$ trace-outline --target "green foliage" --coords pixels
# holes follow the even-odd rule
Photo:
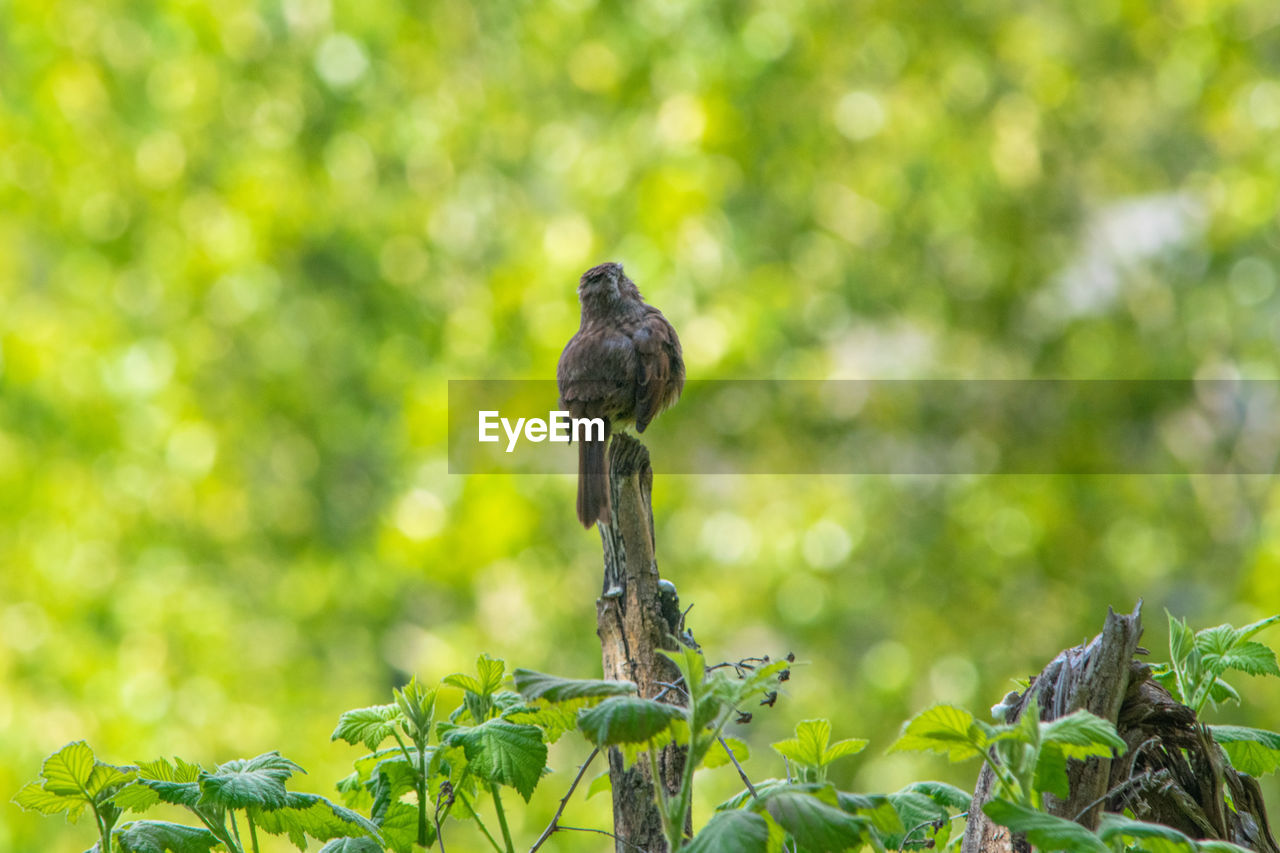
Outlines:
[[[827,766],[839,758],[854,755],[863,750],[869,741],[862,739],[843,739],[831,745],[830,740],[831,729],[830,722],[824,719],[802,721],[796,725],[796,737],[771,744],[774,750],[799,767],[803,781],[825,782]]]
[[[1213,739],[1220,744],[1234,767],[1244,773],[1258,777],[1280,770],[1280,733],[1245,727],[1216,725],[1208,727]]]
[[[1156,668],[1156,677],[1177,698],[1198,714],[1207,702],[1218,703],[1229,700],[1239,702],[1239,694],[1221,676],[1230,670],[1252,675],[1280,675],[1275,653],[1267,646],[1250,638],[1280,621],[1280,614],[1261,620],[1237,629],[1227,623],[1193,633],[1185,621],[1168,614],[1171,662]]]

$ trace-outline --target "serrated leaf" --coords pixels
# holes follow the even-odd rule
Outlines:
[[[936,705],[926,710],[908,722],[898,740],[889,748],[888,752],[909,751],[925,751],[946,755],[954,763],[979,755],[987,744],[985,736],[970,712],[948,705]]]
[[[384,849],[382,845],[369,838],[362,837],[360,838],[339,838],[331,841],[321,848],[319,853],[383,853]]]
[[[611,791],[611,779],[609,771],[605,771],[592,779],[588,786],[584,799],[588,800],[600,793]]]
[[[1081,759],[1092,757],[1110,757],[1113,749],[1117,755],[1121,755],[1127,750],[1127,745],[1117,732],[1114,724],[1085,710],[1079,710],[1065,717],[1041,724],[1041,738],[1043,742],[1059,744],[1066,758]]]
[[[445,677],[442,681],[446,684],[450,685],[471,693],[480,694],[483,690],[483,685],[473,676],[462,673],[455,673]]]
[[[757,814],[742,811],[718,812],[711,819],[683,849],[689,853],[766,853],[769,846],[769,830],[765,818]]]
[[[748,745],[740,739],[732,737],[723,737],[724,746],[718,743],[709,750],[703,760],[701,768],[706,769],[714,769],[731,763],[729,752],[725,749],[731,750],[739,764],[748,760],[750,756]]]
[[[84,740],[69,743],[46,759],[43,765],[41,774],[45,780],[43,787],[51,793],[65,795],[81,795],[88,796],[86,789],[95,764],[94,754]]]
[[[715,811],[725,811],[743,808],[749,802],[755,799],[750,790],[744,788],[739,793],[715,806]],[[785,787],[789,785],[788,781],[784,779],[769,778],[753,783],[757,796],[762,796],[768,792],[780,787]]]
[[[579,729],[596,745],[601,747],[628,743],[643,744],[651,740],[666,729],[675,720],[683,718],[683,709],[652,700],[629,696],[617,696],[607,699],[595,707],[582,713],[578,720]]]
[[[575,700],[560,703],[516,706],[502,712],[501,718],[516,724],[536,726],[542,730],[545,742],[554,743],[567,731],[576,730],[578,713],[591,704],[591,700]]]
[[[1070,853],[1108,853],[1108,848],[1097,836],[1084,827],[1071,821],[1001,799],[992,799],[983,808],[984,813],[993,821],[1014,831],[1024,833],[1032,844],[1045,853],[1052,851],[1066,851]]]
[[[1220,744],[1234,768],[1253,777],[1260,777],[1280,769],[1280,733],[1246,727],[1232,726],[1209,726],[1213,739]]]
[[[255,806],[269,809],[285,807],[287,796],[284,783],[296,771],[301,772],[301,767],[273,751],[248,759],[238,759],[224,763],[212,772],[201,772],[198,781],[200,792],[199,804],[231,809],[242,809]]]
[[[888,796],[889,801],[899,818],[899,822],[904,828],[900,834],[889,834],[881,836],[884,846],[889,849],[899,849],[907,842],[906,833],[912,833],[909,842],[918,845],[932,837],[936,839],[938,834],[920,828],[928,824],[937,823],[949,826],[949,813],[945,807],[922,792],[904,790]]]
[[[114,839],[121,853],[206,853],[221,842],[207,829],[160,821],[136,821],[125,825],[114,833]]]
[[[1062,744],[1046,743],[1042,747],[1037,757],[1035,769],[1034,786],[1038,791],[1050,793],[1061,799],[1067,799],[1069,795],[1069,779],[1067,771],[1067,757]]]
[[[354,745],[362,744],[371,751],[376,750],[383,741],[394,733],[396,722],[402,718],[402,712],[397,705],[385,704],[350,710],[342,713],[336,728],[331,735],[331,741],[340,739]]]
[[[1240,705],[1241,698],[1237,691],[1229,684],[1221,678],[1215,678],[1213,683],[1210,688],[1209,697],[1216,704],[1221,704],[1228,701],[1233,701]]]
[[[1186,624],[1185,620],[1179,620],[1166,610],[1169,627],[1171,656],[1174,663],[1179,664],[1184,661],[1194,648],[1195,644],[1195,635]]]
[[[1224,624],[1201,630],[1196,633],[1194,641],[1195,649],[1205,657],[1207,664],[1211,657],[1216,658],[1225,654],[1231,650],[1241,638],[1239,634],[1230,624]]]
[[[951,784],[935,781],[926,780],[912,783],[901,789],[900,793],[918,793],[926,796],[943,807],[963,812],[968,811],[971,805],[971,794]]]
[[[546,765],[547,748],[537,727],[510,723],[502,720],[491,720],[477,726],[455,730],[448,735],[450,745],[460,745],[463,749],[470,769],[486,781],[512,786],[528,801]]]
[[[603,680],[566,679],[526,669],[516,669],[513,674],[516,690],[528,701],[542,700],[553,703],[585,699],[601,699],[616,695],[628,695],[636,692],[636,685],[628,681]]]
[[[864,750],[869,742],[867,739],[851,738],[839,740],[830,745],[823,754],[822,763],[825,766],[840,758],[857,754]]]
[[[802,720],[795,727],[796,737],[777,742],[771,745],[782,756],[803,767],[818,768],[823,764],[823,756],[830,738],[831,728],[827,719]]]
[[[882,794],[866,794],[837,792],[838,804],[842,810],[868,820],[872,829],[883,839],[888,838],[900,838],[907,830],[890,797]]]
[[[1097,835],[1106,843],[1119,842],[1126,844],[1136,844],[1139,849],[1151,853],[1195,853],[1197,846],[1193,840],[1179,831],[1168,826],[1135,820],[1113,813],[1103,813]]]
[[[72,822],[76,821],[89,801],[81,794],[58,794],[45,789],[40,783],[32,782],[23,787],[13,798],[13,802],[21,808],[47,815],[54,815],[65,812],[68,820]]]
[[[378,831],[375,825],[359,814],[315,794],[289,792],[282,807],[270,809],[255,807],[250,809],[250,813],[258,827],[269,834],[278,835],[287,835],[292,843],[300,849],[305,850],[307,836],[321,841],[342,837],[378,837]]]
[[[1275,653],[1267,645],[1254,641],[1243,641],[1221,656],[1218,663],[1222,668],[1236,670],[1251,675],[1280,675],[1280,667],[1278,667]]]
[[[501,686],[505,672],[505,661],[493,658],[486,654],[481,654],[477,660],[477,671],[484,695],[493,695]]]
[[[760,797],[757,809],[762,808],[805,849],[814,853],[833,853],[866,844],[869,824],[867,819],[848,814],[836,805],[825,802],[820,793],[802,790],[800,786],[790,786],[785,789],[776,789]],[[834,789],[830,789],[830,794],[834,796]]]
[[[1237,634],[1240,640],[1247,640],[1261,631],[1274,624],[1280,623],[1280,613],[1249,624],[1237,629]]]

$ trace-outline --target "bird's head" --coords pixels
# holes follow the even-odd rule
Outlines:
[[[583,303],[592,302],[612,302],[621,299],[623,294],[623,282],[628,282],[621,265],[614,262],[607,262],[593,267],[582,274],[578,289],[580,299]]]

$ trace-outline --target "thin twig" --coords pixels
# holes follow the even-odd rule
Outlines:
[[[561,825],[559,829],[566,831],[571,831],[595,833],[607,836],[615,840],[644,853],[648,853],[643,848],[633,842],[627,840],[607,831],[596,828],[581,827],[577,827]]]
[[[1084,807],[1072,820],[1076,823],[1091,810],[1111,797],[1138,783],[1144,783],[1152,777],[1152,771],[1146,771],[1119,784],[1102,795]]]
[[[587,769],[599,753],[598,746],[591,753],[583,763],[564,797],[560,801],[559,807],[548,825],[530,849],[529,853],[535,853],[552,834],[559,828],[558,822],[568,802],[585,773]]]
[[[717,739],[728,755],[729,759],[737,770],[737,772],[751,794],[753,799],[758,799],[758,794],[755,788],[743,770],[733,751],[726,742],[723,736],[718,736]]]

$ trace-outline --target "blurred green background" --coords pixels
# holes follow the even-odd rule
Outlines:
[[[600,585],[599,539],[574,521],[572,477],[449,476],[445,456],[447,379],[548,378],[577,321],[576,276],[596,261],[618,259],[680,331],[691,378],[1279,378],[1280,5],[1271,0],[902,3],[559,0],[545,3],[117,2],[0,0],[0,839],[3,850],[83,850],[93,829],[24,814],[7,801],[50,751],[83,736],[111,762],[175,754],[207,764],[278,748],[311,771],[296,787],[330,795],[357,750],[327,741],[340,710],[387,700],[391,685],[468,669],[481,650],[530,668],[584,677],[599,673],[593,602]],[[870,736],[872,746],[835,775],[848,789],[890,790],[921,776],[970,786],[978,768],[883,754],[903,719],[935,700],[985,709],[1064,647],[1094,634],[1106,611],[1145,598],[1152,657],[1166,655],[1165,606],[1198,627],[1280,611],[1280,489],[1270,477],[664,477],[655,458],[659,565],[679,585],[695,633],[715,660],[794,651],[802,661],[783,698],[746,730],[756,779],[783,772],[766,747],[804,717],[832,717],[835,737]],[[586,750],[566,738],[530,809],[512,809],[526,847],[549,816]],[[1246,705],[1215,718],[1280,729],[1280,685],[1242,678]],[[731,768],[709,772],[697,815],[738,786]],[[607,797],[570,805],[571,823],[607,827]],[[557,850],[601,850],[598,835],[558,837]],[[481,849],[481,839],[457,828],[448,849]]]

